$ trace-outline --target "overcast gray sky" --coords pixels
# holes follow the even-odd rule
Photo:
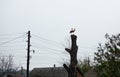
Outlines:
[[[103,44],[105,40],[104,35],[107,33],[111,35],[111,34],[115,34],[119,33],[120,25],[120,1],[118,0],[0,0],[0,35],[1,39],[0,43],[11,40],[13,38],[12,36],[13,34],[15,38],[23,34],[29,30],[30,30],[32,35],[31,40],[31,50],[33,49],[35,50],[35,54],[31,53],[32,56],[31,61],[30,69],[34,68],[35,67],[44,67],[53,66],[54,63],[58,66],[60,66],[63,59],[65,60],[69,59],[69,54],[65,53],[64,48],[68,45],[67,43],[67,39],[69,39],[69,32],[72,27],[77,29],[76,30],[75,34],[78,36],[78,40],[77,40],[79,48],[78,54],[78,58],[80,59],[86,57],[93,57],[93,54],[96,50],[97,44],[101,42]],[[15,59],[15,64],[19,64],[25,68],[26,68],[26,42],[24,42],[28,39],[24,35],[23,37],[13,42],[9,42],[6,44],[4,44],[4,47],[0,46],[0,53],[3,54],[13,54]],[[22,41],[21,44],[20,43],[19,45],[20,41]],[[14,44],[17,43],[17,45]],[[22,34],[17,34],[20,33]],[[9,34],[11,35],[6,35]],[[62,45],[64,44],[65,46]],[[20,49],[22,50],[17,50]]]

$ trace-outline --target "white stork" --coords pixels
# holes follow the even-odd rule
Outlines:
[[[75,28],[71,28],[71,29],[70,33],[74,33],[75,32]]]

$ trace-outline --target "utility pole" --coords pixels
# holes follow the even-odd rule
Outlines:
[[[28,33],[28,38],[27,45],[28,43],[27,50],[27,68],[26,77],[29,77],[29,65],[30,61],[29,63],[30,59],[30,39],[31,35],[30,37],[30,31],[28,31],[27,35]]]

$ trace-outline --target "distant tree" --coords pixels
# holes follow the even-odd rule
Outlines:
[[[98,48],[98,52],[95,52],[95,57],[94,57],[96,65],[96,69],[99,76],[100,77],[120,77],[120,34],[110,36],[107,34],[106,33],[105,37],[107,41],[106,42],[104,45],[100,44],[99,44]]]
[[[17,72],[18,73],[21,75],[23,76],[21,77],[25,77],[26,73],[27,70],[22,67],[21,66],[21,70],[20,68]],[[31,71],[31,70],[30,69],[30,71]]]
[[[85,58],[84,60],[79,60],[78,62],[78,66],[83,74],[84,74],[89,71],[92,67],[92,65],[90,65],[91,62],[89,58]]]
[[[92,62],[89,58],[84,58],[83,60],[79,59],[78,58],[78,62],[77,66],[81,71],[84,75],[86,72],[87,72],[93,67]],[[70,64],[68,61],[64,61],[63,64],[65,63],[68,67]]]
[[[15,73],[16,71],[16,69],[17,71],[19,67],[16,67],[13,61],[13,56],[11,55],[7,56],[0,56],[0,77],[1,77],[5,74],[11,73]]]

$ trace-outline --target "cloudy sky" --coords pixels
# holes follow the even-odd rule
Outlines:
[[[110,34],[110,35],[119,33],[120,25],[120,1],[118,0],[0,0],[0,54],[4,54],[6,55],[10,54],[14,55],[15,63],[26,68],[26,55],[27,43],[26,45],[27,37],[27,31],[30,30],[31,32],[31,56],[30,69],[34,68],[35,67],[52,67],[54,63],[57,66],[61,66],[62,62],[69,60],[69,54],[67,54],[64,50],[65,47],[69,47],[69,44],[70,36],[69,32],[72,27],[77,29],[76,30],[75,34],[78,36],[77,43],[79,47],[78,56],[79,60],[89,56],[91,58],[93,57],[97,47],[98,43],[104,43],[105,39],[104,36],[106,33]],[[32,50],[36,50],[34,54],[33,55]]]

